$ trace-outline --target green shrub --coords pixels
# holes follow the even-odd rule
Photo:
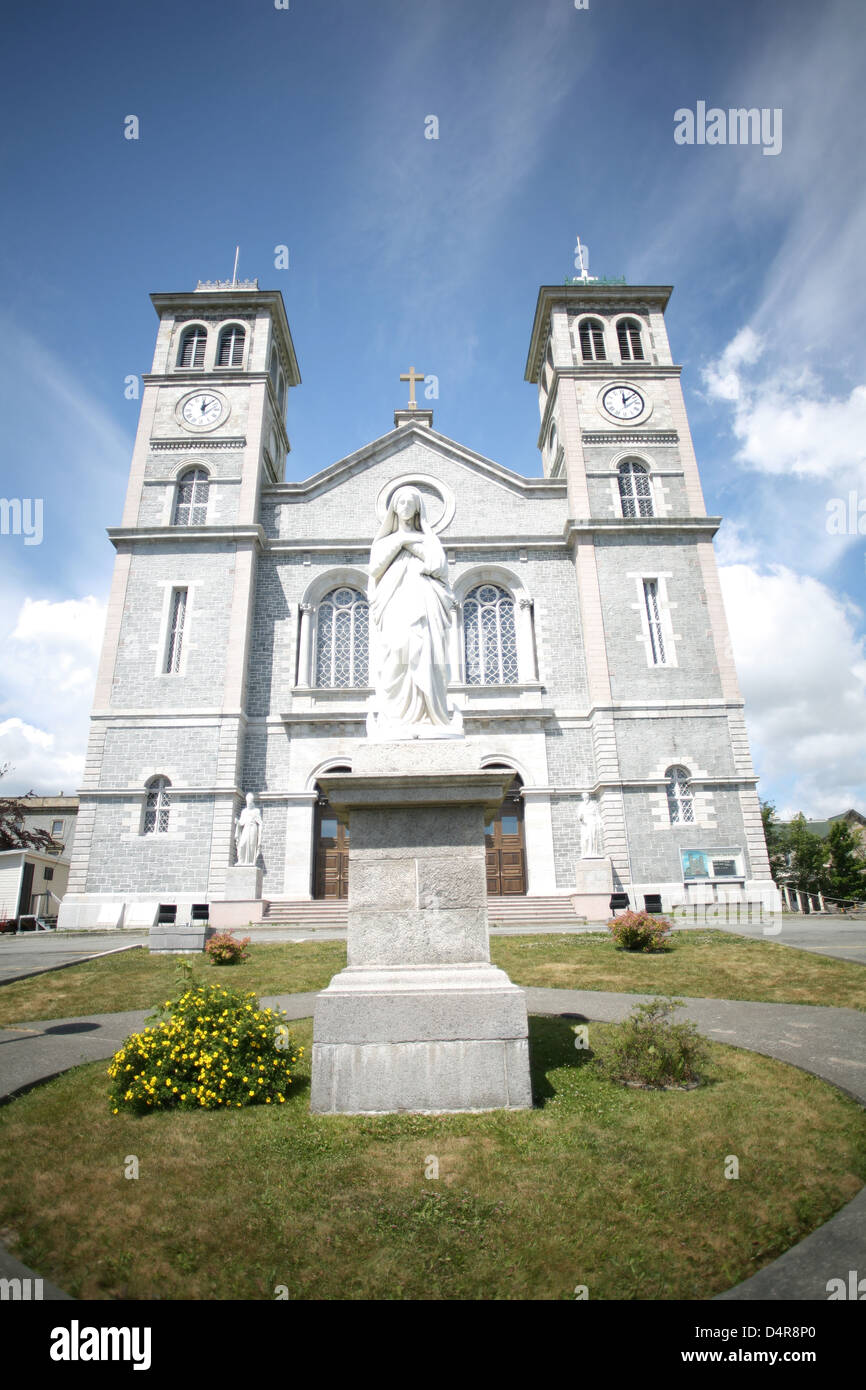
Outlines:
[[[683,1001],[661,997],[648,1003],[638,1003],[629,1017],[613,1029],[600,1054],[599,1065],[610,1079],[652,1086],[681,1085],[700,1081],[698,1069],[709,1061],[709,1049],[692,1022],[672,1023],[671,1016]]]
[[[141,1114],[151,1109],[235,1108],[258,1104],[283,1104],[292,1081],[291,1066],[304,1051],[294,1047],[282,1011],[258,1008],[256,994],[212,984],[189,985],[155,1012],[160,1021],[129,1037],[113,1058],[108,1070],[112,1111],[126,1110]]]
[[[251,938],[246,937],[239,941],[228,932],[214,934],[207,942],[205,949],[208,956],[214,965],[235,964],[242,963],[248,959],[249,955],[247,949]]]
[[[627,911],[620,916],[612,919],[607,924],[617,946],[634,951],[653,951],[661,949],[666,943],[672,928],[671,924],[666,918],[657,918],[644,911]]]

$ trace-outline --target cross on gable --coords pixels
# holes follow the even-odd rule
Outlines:
[[[424,380],[424,373],[416,373],[414,367],[410,367],[409,372],[405,374],[400,374],[400,381],[410,381],[410,397],[408,405],[408,409],[417,409],[417,404],[415,397],[415,384]]]

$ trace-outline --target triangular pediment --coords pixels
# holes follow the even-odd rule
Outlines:
[[[522,475],[423,425],[413,423],[398,427],[331,465],[304,480],[268,486],[267,493],[309,500],[342,485],[349,478],[390,460],[396,463],[399,455],[408,453],[415,444],[423,451],[439,455],[444,459],[518,496],[559,495],[565,492],[565,480]]]

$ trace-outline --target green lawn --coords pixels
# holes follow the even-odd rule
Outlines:
[[[329,940],[319,942],[256,944],[250,948],[250,960],[239,966],[213,966],[204,956],[192,957],[151,956],[145,947],[0,986],[0,1026],[28,1020],[57,1018],[149,1008],[157,1001],[168,998],[176,979],[175,961],[181,959],[192,961],[196,978],[226,982],[261,995],[304,992],[324,989],[333,975],[346,965],[346,942]]]
[[[866,1009],[866,966],[793,949],[768,940],[756,940],[714,930],[692,930],[673,933],[670,947],[659,953],[634,953],[617,949],[607,933],[491,938],[491,957],[518,985],[640,993],[821,1005]]]
[[[859,1190],[866,1176],[866,1138],[861,1107],[810,1075],[760,1056],[713,1044],[711,1084],[691,1092],[645,1092],[620,1087],[597,1076],[589,1053],[575,1050],[572,1027],[563,1019],[531,1019],[536,1110],[482,1115],[355,1117],[312,1116],[306,1077],[285,1106],[221,1112],[110,1115],[105,1062],[86,1065],[37,1088],[0,1110],[0,1232],[16,1256],[78,1298],[271,1299],[278,1284],[287,1286],[290,1299],[573,1299],[576,1285],[587,1285],[590,1299],[708,1299],[754,1272],[824,1221]],[[292,1026],[297,1042],[309,1049],[309,1023]],[[739,1180],[724,1178],[728,1155],[739,1158]],[[123,1177],[129,1155],[139,1158],[139,1179]],[[608,1027],[592,1024],[589,1044],[597,1046]],[[427,1178],[436,1158],[439,1179]]]
[[[866,966],[794,950],[770,941],[753,940],[714,930],[675,932],[670,948],[656,955],[619,951],[606,933],[491,938],[491,958],[520,985],[842,1006],[866,1010]],[[175,958],[152,956],[143,948],[0,986],[0,1027],[16,1022],[147,1008],[160,998],[167,998],[175,978]],[[214,967],[203,957],[188,957],[198,978],[221,979],[263,995],[321,990],[346,962],[345,942],[337,940],[307,942],[251,945],[249,962],[236,967]]]

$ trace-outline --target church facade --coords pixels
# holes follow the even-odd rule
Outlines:
[[[456,604],[449,636],[449,702],[458,709],[477,766],[509,768],[515,776],[501,813],[486,827],[488,891],[494,898],[570,898],[581,912],[581,805],[595,801],[615,887],[635,905],[759,899],[775,905],[751,759],[712,543],[721,519],[707,516],[680,384],[664,325],[670,288],[576,283],[540,289],[524,375],[538,388],[540,474],[520,475],[436,432],[431,411],[412,401],[383,436],[301,482],[285,482],[287,394],[301,378],[281,295],[246,282],[201,285],[193,293],[152,295],[159,322],[152,372],[143,379],[141,412],[123,518],[108,534],[117,551],[62,928],[147,924],[164,902],[186,921],[192,904],[222,902],[235,852],[234,825],[249,791],[262,812],[263,899],[275,905],[346,896],[349,834],[329,808],[318,778],[351,767],[370,707],[367,571],[371,541],[398,486],[414,486],[446,552]]]

